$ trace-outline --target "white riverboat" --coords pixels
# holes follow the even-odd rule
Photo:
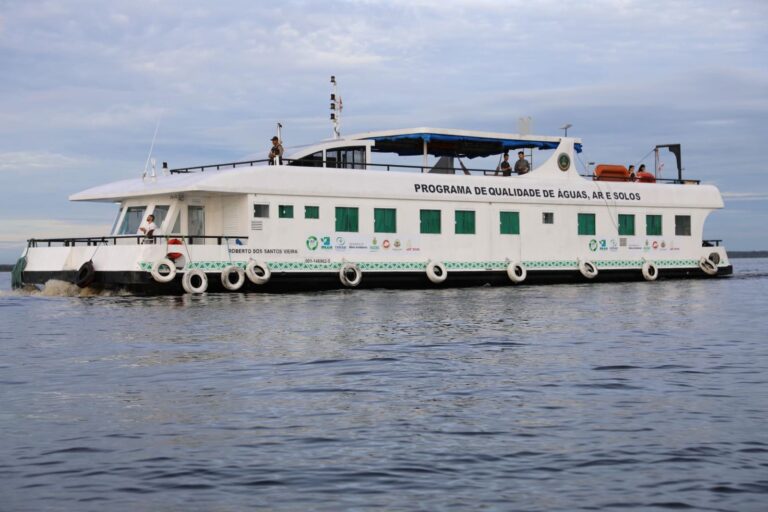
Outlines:
[[[719,277],[732,274],[732,266],[719,240],[703,240],[703,228],[709,213],[724,206],[718,188],[682,178],[678,157],[678,175],[676,179],[631,181],[621,166],[599,166],[588,176],[578,174],[574,160],[581,147],[580,139],[428,128],[418,128],[364,133],[331,139],[299,150],[270,166],[266,160],[219,164],[171,170],[88,189],[69,197],[74,201],[113,202],[119,207],[112,231],[104,236],[57,239],[30,239],[14,275],[15,287],[59,279],[85,286],[128,289],[140,293],[200,293],[208,291],[274,291],[344,287],[427,287],[484,285],[524,285],[536,283]],[[464,166],[464,160],[521,150],[534,164],[528,174],[507,176]],[[159,230],[151,236],[137,235],[137,228],[152,213]],[[396,165],[394,157],[409,157],[420,165]]]

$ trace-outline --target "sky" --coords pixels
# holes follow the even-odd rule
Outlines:
[[[684,177],[719,186],[727,207],[712,214],[705,225],[705,238],[722,239],[730,250],[768,250],[768,116],[768,1],[545,0],[453,0],[246,1],[0,0],[0,263],[12,263],[20,256],[27,238],[104,235],[110,229],[117,208],[110,204],[68,202],[68,195],[96,185],[141,176],[157,126],[153,157],[177,167],[264,157],[279,120],[287,149],[329,138],[329,75],[336,75],[344,104],[342,133],[426,126],[515,133],[520,117],[531,117],[533,134],[561,135],[560,126],[570,122],[569,134],[584,141],[583,162],[653,164],[653,154],[642,160],[656,144],[682,143]],[[666,153],[664,177],[674,177],[674,159]]]

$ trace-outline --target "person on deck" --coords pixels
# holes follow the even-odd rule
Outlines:
[[[158,228],[154,221],[155,221],[155,216],[151,214],[147,216],[145,223],[140,226],[136,234],[143,234],[150,241],[142,242],[143,243],[154,243],[152,240],[154,236],[160,235]]]
[[[272,146],[269,152],[269,165],[275,165],[279,164],[282,158],[284,150],[282,145],[279,140],[277,136],[271,138]]]
[[[514,169],[518,175],[522,175],[528,173],[530,170],[530,166],[529,162],[525,159],[523,151],[518,151],[518,159],[515,164]]]
[[[654,175],[646,172],[644,163],[640,166],[636,175],[636,180],[640,182],[649,183],[653,183],[657,180]]]
[[[511,176],[511,172],[512,170],[511,166],[509,162],[509,155],[506,151],[503,155],[503,160],[497,167],[496,171],[494,175],[497,176],[500,170],[505,177]]]
[[[629,165],[628,168],[629,177],[628,175],[628,181],[632,182],[636,181],[635,165]]]

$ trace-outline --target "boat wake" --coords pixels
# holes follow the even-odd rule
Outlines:
[[[74,284],[65,281],[57,280],[49,280],[44,284],[42,288],[32,285],[27,285],[21,289],[0,291],[0,296],[30,296],[53,297],[94,297],[98,296],[103,297],[131,295],[127,290],[106,290],[88,287],[84,288],[80,288]]]

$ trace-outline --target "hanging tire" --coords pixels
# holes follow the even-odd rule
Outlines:
[[[245,282],[245,273],[243,269],[235,265],[231,265],[223,270],[221,274],[221,280],[222,286],[228,290],[233,291],[239,290]],[[237,277],[236,281],[232,283],[231,277],[234,273]]]
[[[182,282],[183,289],[188,293],[193,294],[200,294],[206,292],[208,285],[208,278],[204,271],[200,269],[195,269],[186,272],[183,277]]]
[[[507,267],[507,273],[509,278],[512,282],[516,284],[521,283],[526,279],[527,275],[527,269],[522,263],[518,262],[510,262]]]
[[[593,279],[598,275],[598,270],[596,266],[591,261],[587,260],[583,260],[579,259],[578,262],[579,270],[584,277],[588,279]]]
[[[170,258],[162,258],[154,263],[151,270],[151,274],[154,280],[159,283],[166,283],[170,282],[175,278],[177,271],[175,264]],[[164,268],[168,269],[167,273],[163,273]]]
[[[442,262],[429,262],[426,268],[427,277],[431,282],[435,284],[439,284],[443,282],[447,279],[447,270],[445,266]]]
[[[341,283],[346,287],[354,288],[358,286],[362,279],[362,272],[356,264],[352,263],[344,263],[340,269],[339,274]]]
[[[659,273],[658,272],[658,268],[654,262],[649,260],[645,260],[642,266],[642,274],[645,280],[650,281],[655,281],[658,277]]]
[[[91,259],[81,265],[77,272],[75,283],[79,288],[84,288],[89,286],[95,281],[96,273]]]
[[[255,260],[249,260],[248,264],[246,265],[245,274],[251,282],[257,285],[262,285],[268,282],[271,276],[271,272],[266,262],[263,262]]]
[[[716,275],[718,271],[718,267],[710,258],[706,257],[702,257],[699,261],[699,266],[702,271],[711,276]]]

